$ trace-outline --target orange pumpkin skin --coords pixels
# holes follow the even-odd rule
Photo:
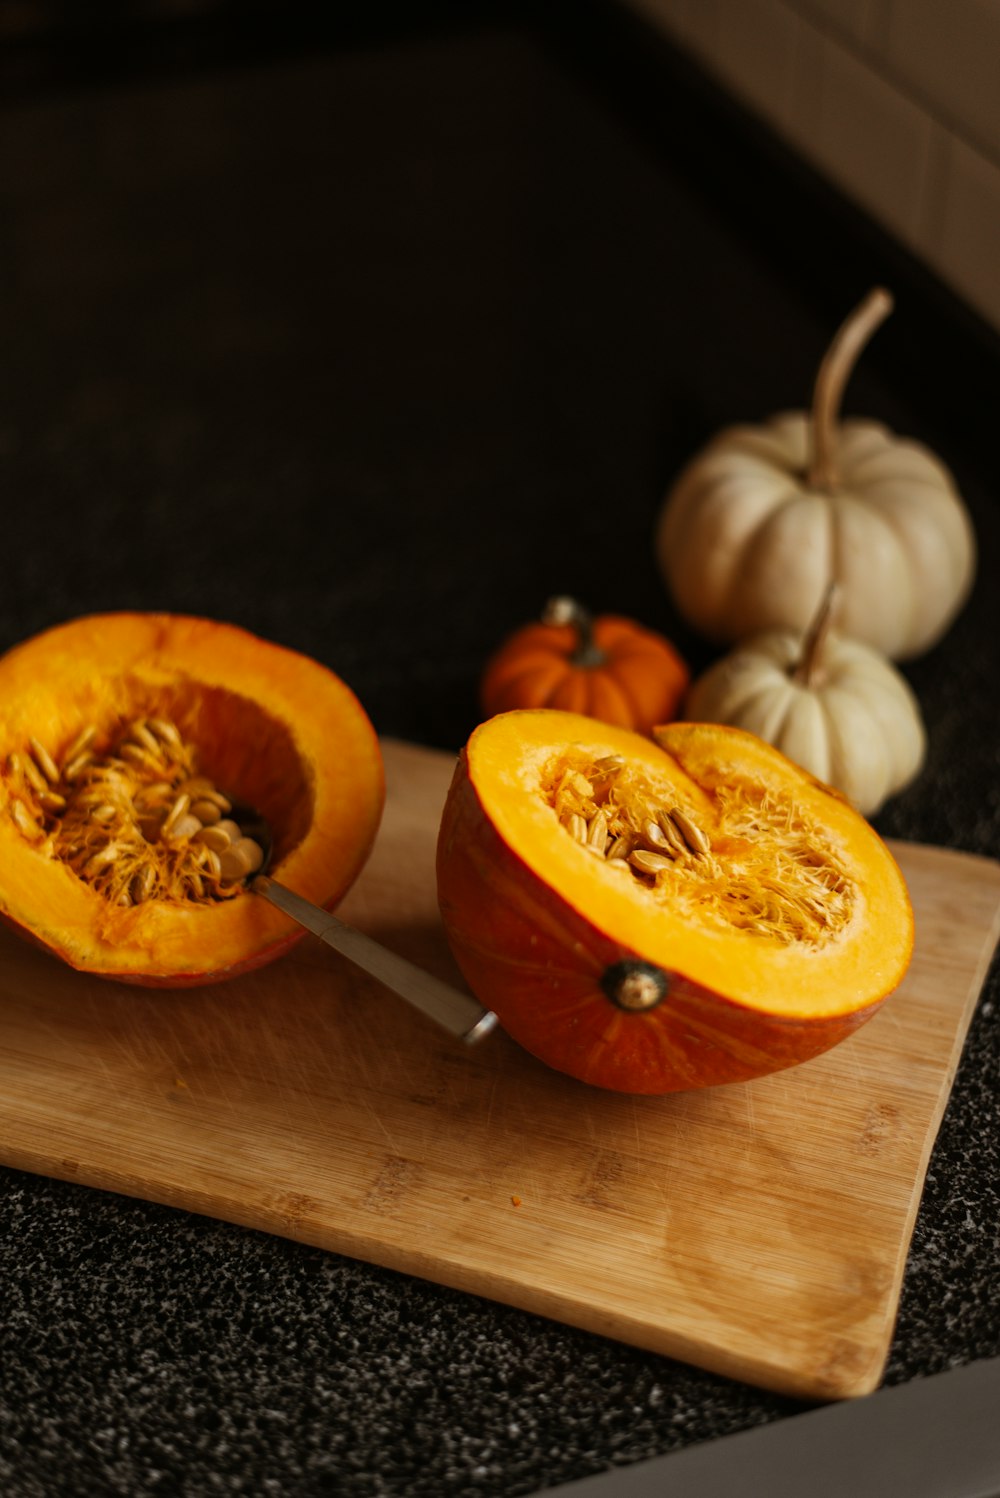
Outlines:
[[[647,1012],[628,1012],[609,1001],[606,978],[621,965],[647,967],[651,953],[645,942],[623,940],[610,921],[605,925],[547,879],[544,852],[524,856],[497,828],[477,784],[474,742],[461,753],[442,817],[437,864],[440,909],[453,953],[474,994],[495,1013],[512,1038],[547,1065],[587,1083],[620,1092],[655,1095],[747,1080],[802,1063],[841,1042],[873,1015],[902,978],[912,949],[912,911],[900,876],[890,902],[901,927],[893,969],[867,1001],[827,1014],[769,1012],[739,1002],[737,981],[733,996],[699,981],[696,973],[667,970],[668,990],[662,1002]],[[621,752],[628,736],[611,741],[590,735],[604,752]],[[584,853],[581,878],[586,878],[588,859]]]
[[[193,953],[189,971],[178,970],[162,974],[145,970],[104,972],[89,968],[82,962],[72,961],[36,932],[0,910],[0,924],[22,940],[49,955],[64,961],[79,972],[90,972],[94,976],[144,989],[174,990],[215,985],[253,972],[286,955],[306,933],[301,927],[286,932],[284,936],[242,959],[223,967],[217,964],[199,967],[197,955]]]
[[[138,717],[169,717],[199,752],[201,769],[231,796],[258,808],[270,822],[275,843],[271,872],[316,903],[333,909],[359,873],[375,840],[384,800],[384,775],[378,738],[358,699],[334,673],[313,660],[226,623],[177,615],[123,613],[91,616],[54,627],[0,657],[0,692],[5,708],[0,734],[0,920],[23,937],[80,971],[149,988],[178,988],[221,982],[261,967],[285,954],[305,933],[264,899],[248,892],[206,906],[157,901],[118,910],[61,862],[26,842],[10,815],[17,795],[9,762],[35,736],[56,756],[89,723],[102,729]]]
[[[628,618],[607,614],[593,619],[570,599],[551,600],[542,622],[525,625],[508,638],[486,664],[481,681],[481,705],[486,716],[518,708],[550,707],[580,713],[649,734],[654,725],[671,721],[679,711],[690,680],[690,672],[676,649],[663,637]]]

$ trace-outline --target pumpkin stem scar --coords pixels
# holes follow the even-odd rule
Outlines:
[[[548,625],[569,625],[576,629],[578,636],[578,644],[571,658],[572,664],[579,667],[594,668],[601,666],[607,661],[607,653],[597,645],[594,636],[594,621],[590,613],[572,598],[565,596],[557,596],[548,600],[542,613],[541,622]]]
[[[600,987],[613,1004],[627,1012],[646,1012],[658,1006],[668,995],[670,988],[670,979],[662,969],[650,963],[635,959],[627,959],[609,966],[600,979]]]
[[[814,388],[812,407],[812,453],[808,471],[808,484],[813,488],[832,495],[838,485],[836,454],[836,431],[843,394],[858,358],[874,332],[892,310],[893,298],[885,288],[875,287],[849,315],[835,335],[820,365]]]

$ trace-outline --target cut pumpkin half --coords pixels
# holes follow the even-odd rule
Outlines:
[[[375,732],[357,698],[332,671],[300,654],[216,621],[164,614],[123,613],[91,616],[56,627],[9,651],[0,662],[0,917],[76,969],[137,983],[172,986],[219,981],[279,957],[302,933],[300,927],[246,887],[219,855],[227,805],[244,802],[266,817],[274,838],[274,874],[313,902],[331,908],[344,895],[365,862],[380,822],[384,792],[382,759]]]
[[[657,741],[555,709],[509,712],[479,726],[460,757],[443,816],[438,852],[439,899],[452,950],[473,990],[518,1042],[549,1065],[595,1085],[633,1093],[659,1093],[743,1080],[802,1062],[842,1040],[873,1014],[904,977],[913,947],[913,915],[904,879],[885,844],[845,800],[748,732],[715,725],[673,724],[655,731]]]

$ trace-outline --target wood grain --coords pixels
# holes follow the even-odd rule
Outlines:
[[[968,855],[903,844],[895,846],[917,913],[918,949],[904,986],[867,1027],[825,1057],[754,1083],[654,1100],[606,1094],[546,1070],[500,1032],[475,1050],[451,1040],[309,936],[281,963],[218,988],[154,993],[77,975],[7,933],[0,935],[0,1160],[9,1165],[185,1208],[284,1235],[482,1295],[777,1390],[820,1400],[864,1394],[880,1382],[926,1168],[974,1005],[1000,932],[1000,865]],[[433,872],[435,829],[454,761],[439,753],[388,741],[389,801],[371,865],[342,908],[343,916],[443,976],[457,978],[437,917]]]

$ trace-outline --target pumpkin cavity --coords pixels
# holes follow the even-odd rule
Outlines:
[[[538,792],[565,832],[588,855],[676,913],[688,914],[703,925],[749,933],[780,944],[818,948],[826,945],[851,923],[856,895],[854,883],[821,827],[777,787],[730,775],[725,783],[698,787],[709,799],[712,815],[679,796],[675,786],[660,783],[619,756],[592,757],[575,750],[554,755],[544,768]]]
[[[248,699],[228,691],[182,680],[155,691],[137,678],[123,677],[105,692],[112,706],[89,721],[56,732],[54,743],[32,734],[8,754],[1,772],[7,788],[7,815],[38,856],[61,862],[112,906],[127,907],[152,901],[186,905],[204,905],[241,898],[244,879],[261,865],[262,849],[231,817],[234,794],[260,811],[275,832],[275,851],[280,857],[297,845],[309,827],[314,802],[310,778],[286,727]]]

